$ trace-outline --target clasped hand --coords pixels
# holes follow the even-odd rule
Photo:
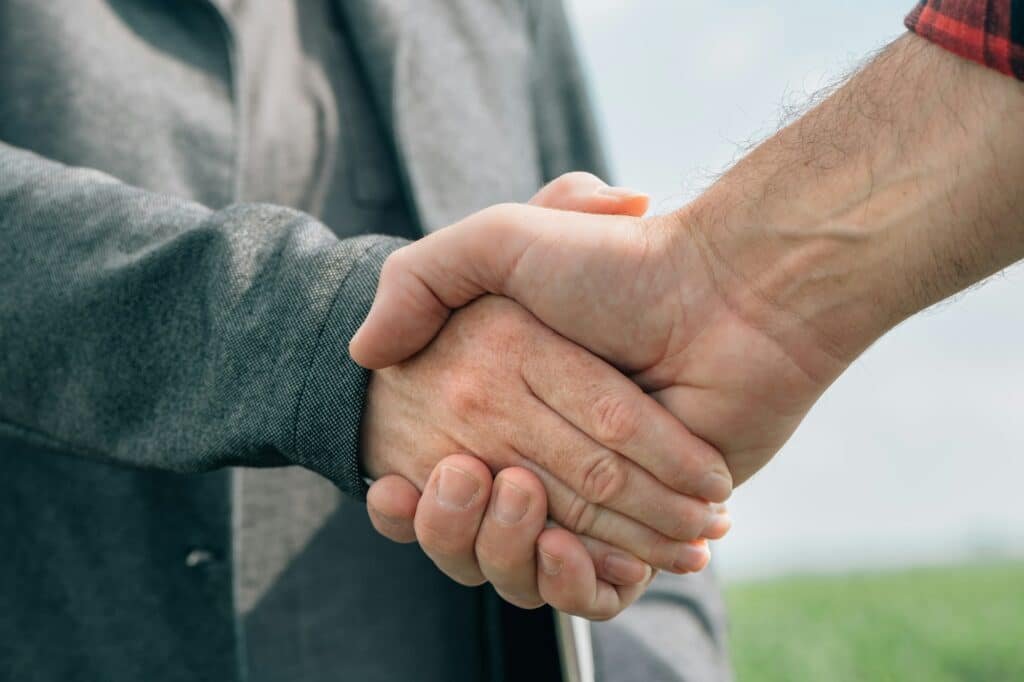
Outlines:
[[[641,594],[656,568],[682,573],[701,569],[709,559],[704,539],[722,537],[730,525],[720,502],[780,447],[827,382],[822,358],[802,347],[799,357],[772,335],[779,325],[721,274],[686,229],[664,219],[640,220],[647,200],[609,187],[587,174],[569,174],[547,186],[530,204],[494,206],[398,251],[385,264],[373,309],[349,348],[354,359],[374,371],[364,423],[364,468],[378,480],[367,499],[376,528],[395,541],[416,539],[442,570],[465,585],[489,581],[511,603],[530,608],[544,603],[594,619],[612,617]]]

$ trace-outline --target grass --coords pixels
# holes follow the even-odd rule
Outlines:
[[[1024,562],[987,565],[918,569],[901,572],[831,577],[800,577],[730,586],[726,591],[732,619],[732,654],[738,682],[886,682],[893,681],[962,682],[1024,680]]]

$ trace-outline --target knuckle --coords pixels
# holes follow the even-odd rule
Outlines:
[[[401,272],[405,270],[408,262],[408,256],[407,247],[402,247],[390,253],[385,259],[381,267],[380,280],[391,280]]]
[[[629,473],[628,467],[624,466],[619,456],[609,451],[603,451],[596,456],[583,473],[582,488],[581,493],[591,503],[603,505],[610,503],[619,497],[625,489],[628,483]]]
[[[464,342],[480,349],[490,358],[498,362],[497,366],[503,368],[515,366],[531,343],[535,332],[531,328],[531,319],[526,311],[506,299],[496,297],[486,297],[479,300],[471,306],[456,313],[460,320],[466,323],[461,326]]]
[[[481,329],[481,339],[485,345],[499,352],[510,349],[524,340],[524,329],[523,320],[515,310],[505,306],[503,301],[493,301],[498,307],[492,311],[496,314],[490,315]]]
[[[594,433],[598,441],[614,449],[618,449],[631,442],[639,430],[640,421],[635,401],[616,394],[605,394],[596,399],[592,406],[592,418]]]
[[[677,522],[674,535],[675,539],[687,541],[694,540],[701,536],[707,520],[707,512],[705,506],[698,504],[683,504],[677,514]]]
[[[491,393],[483,383],[470,376],[462,376],[460,377],[453,377],[451,381],[442,383],[443,400],[452,412],[462,416],[486,413],[491,409]]]
[[[403,307],[416,314],[436,318],[441,321],[447,318],[448,308],[440,303],[430,287],[413,274],[416,269],[416,258],[407,246],[392,252],[384,261],[379,278],[378,291],[388,289],[392,297],[399,301]]]
[[[565,519],[563,519],[563,524],[567,529],[576,534],[588,534],[593,527],[599,512],[596,506],[580,495],[574,495],[568,507]]]

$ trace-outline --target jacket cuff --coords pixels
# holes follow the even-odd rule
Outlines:
[[[373,243],[353,265],[339,287],[322,326],[305,381],[305,387],[299,400],[296,417],[294,450],[297,463],[328,478],[346,493],[361,500],[365,498],[368,488],[363,479],[360,463],[361,427],[370,372],[356,364],[348,354],[348,344],[368,313],[374,298],[381,268],[388,254],[409,242],[394,238],[376,238]]]

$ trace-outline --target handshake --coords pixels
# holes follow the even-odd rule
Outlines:
[[[441,569],[465,585],[489,581],[508,601],[527,608],[546,602],[564,611],[596,619],[612,617],[637,598],[657,571],[699,571],[709,559],[705,539],[722,537],[730,526],[722,502],[779,450],[820,395],[862,351],[900,321],[1024,258],[1024,219],[1019,190],[1024,174],[1024,139],[1014,127],[1024,109],[1024,88],[910,35],[894,43],[832,96],[750,152],[694,202],[673,214],[645,219],[646,198],[581,173],[561,176],[525,205],[495,205],[393,253],[384,265],[373,307],[349,348],[354,361],[373,370],[363,424],[363,469],[376,480],[367,503],[377,530],[398,542],[416,539]]]
[[[818,396],[845,365],[821,344],[800,316],[775,304],[764,284],[765,271],[738,272],[723,263],[719,245],[684,214],[645,220],[646,196],[606,185],[593,175],[574,172],[553,181],[525,205],[493,206],[394,253],[385,264],[373,308],[349,347],[354,360],[373,371],[363,425],[363,470],[376,480],[368,494],[368,510],[378,532],[398,542],[416,539],[441,570],[463,585],[490,582],[507,601],[527,609],[544,604],[597,620],[613,617],[641,594],[658,569],[680,573],[702,570],[709,558],[706,540],[723,537],[731,524],[722,502],[780,448]]]

